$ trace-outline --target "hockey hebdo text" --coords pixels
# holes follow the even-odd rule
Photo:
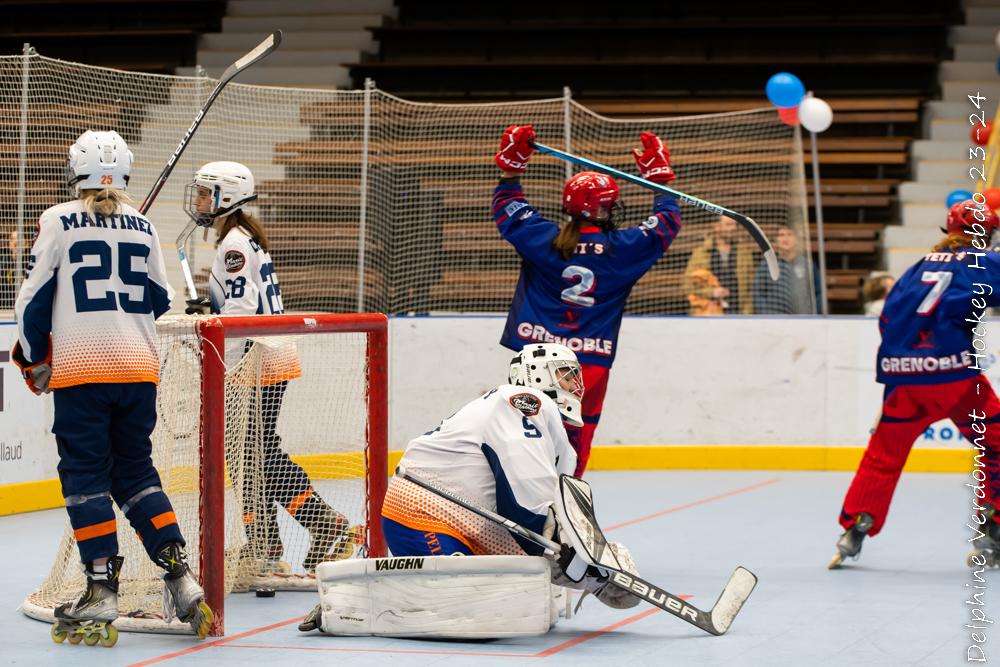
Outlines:
[[[970,559],[972,581],[965,584],[969,592],[965,603],[969,613],[969,622],[964,625],[970,630],[970,643],[967,649],[967,662],[988,662],[983,646],[987,639],[986,632],[995,621],[987,616],[983,598],[986,591],[986,581],[984,577],[987,561],[985,555],[972,555]],[[985,488],[986,474],[983,458],[985,450],[986,413],[973,408],[968,414],[972,421],[970,427],[975,434],[972,443],[976,451],[971,475],[974,482],[965,484],[972,489],[972,522],[966,524],[974,533],[968,541],[975,546],[976,541],[985,538],[985,522],[993,519],[984,516],[985,508],[979,503],[986,498]],[[972,368],[982,371],[980,363],[986,357],[985,327],[983,321],[986,311],[986,297],[993,294],[993,287],[987,282],[973,282],[971,315],[964,320],[971,325],[972,356],[975,360]],[[984,270],[980,261],[990,249],[990,239],[984,226],[974,222],[968,233],[971,245],[982,252],[969,252],[974,260],[969,266],[973,269]],[[985,111],[980,106],[987,99],[978,93],[967,96],[978,112],[969,116],[970,123],[975,129],[977,141],[986,127]],[[982,146],[970,147],[969,160],[981,160],[981,166],[970,166],[969,177],[977,182],[986,182],[985,171],[986,151]],[[969,207],[978,222],[985,222],[985,196],[978,192],[973,196],[976,206]],[[976,393],[980,394],[981,385],[977,380]]]

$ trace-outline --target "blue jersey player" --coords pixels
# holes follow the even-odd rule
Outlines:
[[[585,391],[580,417],[567,419],[567,432],[578,457],[577,477],[584,472],[607,388],[608,374],[617,352],[618,334],[626,300],[634,284],[656,263],[679,233],[681,225],[678,202],[671,196],[656,197],[651,217],[635,228],[617,229],[622,209],[617,185],[611,177],[593,172],[580,172],[568,180],[563,191],[563,210],[571,219],[562,226],[545,218],[525,199],[519,179],[533,150],[534,131],[530,125],[507,127],[494,160],[503,172],[493,197],[492,212],[501,236],[512,244],[524,261],[500,343],[517,352],[530,343],[559,343],[571,349],[581,362]],[[642,149],[632,151],[642,177],[654,182],[668,183],[676,178],[666,146],[654,133],[644,132],[641,136]]]
[[[1000,220],[992,210],[971,200],[955,204],[948,212],[945,238],[899,278],[887,297],[879,322],[882,339],[877,358],[877,381],[886,386],[881,416],[846,496],[839,518],[844,531],[830,567],[837,568],[846,557],[857,558],[865,535],[875,536],[884,524],[894,490],[915,439],[934,421],[950,418],[976,449],[977,493],[981,535],[975,539],[976,548],[969,558],[970,566],[1000,565],[1000,528],[995,506],[1000,496],[1000,402],[982,371],[985,347],[983,318],[986,308],[1000,305],[1000,294],[993,291],[1000,281],[1000,255],[990,249],[990,239]]]

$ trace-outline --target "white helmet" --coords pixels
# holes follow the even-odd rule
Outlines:
[[[551,343],[526,345],[511,361],[509,377],[510,383],[514,385],[532,387],[543,392],[555,401],[563,418],[574,426],[583,426],[581,407],[581,402],[584,392],[581,367],[574,353],[563,345]]]
[[[197,171],[192,182],[187,185],[185,192],[185,211],[198,225],[211,228],[216,218],[228,215],[243,208],[258,198],[254,191],[254,177],[248,168],[240,163],[225,161],[207,163]],[[196,200],[199,188],[204,188],[210,191],[211,201],[209,211],[199,212]]]
[[[123,139],[116,131],[97,132],[88,130],[82,134],[70,148],[66,169],[67,184],[77,196],[81,190],[113,188],[123,190],[127,188],[134,156]]]

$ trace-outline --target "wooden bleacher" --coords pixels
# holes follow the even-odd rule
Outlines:
[[[226,3],[222,0],[159,0],[155,2],[136,0],[0,0],[0,12],[4,17],[0,25],[0,55],[20,54],[24,43],[29,43],[42,55],[86,64],[113,67],[125,70],[171,74],[178,66],[195,66],[197,39],[201,33],[220,30]]]

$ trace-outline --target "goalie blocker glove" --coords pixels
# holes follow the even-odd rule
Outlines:
[[[670,163],[670,157],[668,149],[662,141],[655,133],[647,131],[641,134],[640,139],[643,149],[633,149],[633,156],[642,177],[649,181],[662,184],[668,183],[676,179],[676,175]]]
[[[526,169],[529,158],[534,151],[532,144],[535,138],[535,133],[531,125],[523,126],[509,126],[504,132],[499,149],[494,158],[495,162],[499,168],[506,172],[523,173]]]

